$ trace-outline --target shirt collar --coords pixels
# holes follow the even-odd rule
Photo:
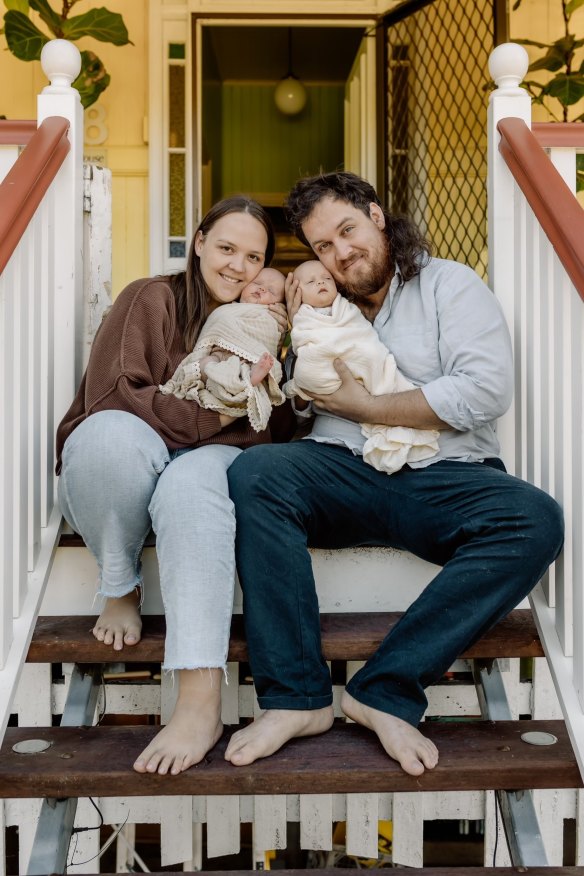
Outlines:
[[[379,311],[372,325],[380,327],[386,324],[389,319],[394,299],[397,291],[403,284],[402,273],[397,262],[394,266],[394,273],[387,294]]]

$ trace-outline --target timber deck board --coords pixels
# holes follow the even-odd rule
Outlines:
[[[439,748],[440,760],[436,768],[418,777],[409,776],[385,754],[375,734],[357,725],[338,723],[324,735],[291,740],[278,753],[245,767],[235,767],[223,758],[229,737],[236,728],[228,728],[217,745],[200,764],[177,776],[142,775],[133,771],[131,764],[159,729],[153,726],[65,728],[8,728],[0,754],[0,798],[45,797],[257,794],[394,792],[550,788],[581,788],[582,781],[564,723],[560,721],[426,722],[420,728]],[[18,754],[11,749],[15,742],[33,738],[51,742],[50,748],[39,754]],[[526,729],[553,733],[559,741],[552,746],[533,746],[520,739]]]
[[[121,660],[127,663],[161,662],[163,658],[165,625],[163,616],[145,615],[143,619],[143,638],[136,646],[126,647],[120,652],[113,652],[111,647],[97,641],[91,633],[95,618],[87,616],[39,616],[26,661],[35,663],[60,662],[96,663]],[[326,660],[365,660],[372,656],[380,643],[402,616],[400,612],[321,614],[322,652]],[[544,654],[530,609],[515,609],[461,656],[467,658],[524,657],[540,657]],[[239,662],[248,660],[242,615],[234,615],[232,622],[228,660]]]
[[[366,867],[368,876],[388,876],[388,869],[392,869],[390,876],[405,874],[424,876],[519,876],[519,874],[528,874],[528,876],[584,876],[584,868],[575,866],[544,866],[514,867],[471,867],[465,866],[443,867],[426,867],[418,868],[394,866],[390,868],[372,868]],[[196,871],[197,876],[250,876],[255,871],[243,870],[215,871],[202,871]],[[291,869],[277,868],[277,876],[306,876],[307,869]],[[151,876],[180,876],[194,876],[194,871],[167,871],[151,872]],[[345,868],[318,868],[318,876],[339,876],[339,869]]]

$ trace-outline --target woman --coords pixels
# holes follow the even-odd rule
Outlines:
[[[274,236],[269,217],[258,203],[243,197],[234,197],[215,204],[201,223],[191,243],[186,273],[134,281],[119,295],[95,339],[79,392],[57,431],[59,499],[66,521],[82,536],[98,562],[104,606],[92,634],[118,651],[140,640],[141,551],[151,527],[156,534],[161,587],[167,622],[164,670],[177,670],[180,691],[172,718],[133,764],[136,771],[177,774],[201,760],[222,734],[220,695],[221,676],[225,672],[233,596],[235,516],[228,494],[226,470],[243,448],[272,440],[269,430],[256,434],[245,418],[237,420],[200,407],[194,402],[158,391],[193,347],[205,319],[217,306],[237,300],[241,291],[274,256]],[[284,330],[286,323],[284,305],[272,305],[273,316]],[[281,435],[292,425],[281,407],[272,418],[280,417]]]

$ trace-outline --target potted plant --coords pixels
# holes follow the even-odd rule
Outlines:
[[[570,119],[571,110],[584,98],[584,59],[578,66],[575,60],[576,52],[584,46],[584,39],[571,32],[571,18],[577,9],[584,6],[584,0],[560,0],[562,14],[564,25],[564,35],[559,39],[548,44],[527,39],[514,39],[519,44],[536,47],[546,51],[529,65],[528,72],[548,71],[554,74],[545,84],[532,79],[524,80],[523,85],[530,94],[534,102],[543,106],[554,121],[565,121],[584,122],[584,112]],[[584,153],[577,156],[577,191],[584,190]],[[515,0],[513,10],[518,9],[524,0]]]
[[[0,32],[4,33],[9,51],[21,60],[28,61],[38,60],[45,43],[54,38],[60,38],[75,41],[83,37],[89,37],[119,46],[131,43],[122,16],[103,7],[94,7],[78,15],[69,14],[80,0],[62,0],[62,8],[60,13],[54,10],[47,0],[3,0],[7,10],[4,16],[4,28]],[[99,57],[93,51],[83,50],[81,54],[82,64],[80,73],[73,85],[80,93],[82,105],[86,108],[95,102],[109,84],[110,77]],[[39,28],[31,16],[33,10],[50,33],[50,37]]]

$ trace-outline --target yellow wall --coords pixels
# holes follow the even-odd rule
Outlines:
[[[148,113],[148,80],[147,69],[148,47],[148,0],[105,0],[104,7],[123,15],[133,45],[118,47],[85,38],[77,42],[80,49],[92,49],[102,59],[111,77],[111,84],[94,106],[103,108],[107,137],[102,144],[86,146],[86,154],[105,157],[105,165],[111,168],[113,183],[113,290],[115,295],[131,280],[148,274],[148,147],[144,140],[144,120]],[[0,94],[0,113],[12,119],[36,118],[36,96],[47,83],[39,62],[26,63],[15,59],[4,47],[4,39],[0,36],[0,82],[12,84],[10,88],[2,87]],[[81,0],[74,13],[80,14],[88,9],[103,4],[90,0]],[[88,128],[90,109],[86,113],[86,133]],[[53,8],[61,8],[57,0],[52,0]],[[39,18],[33,14],[36,24]]]
[[[104,0],[103,5],[123,15],[134,46],[117,47],[86,39],[79,41],[80,48],[93,48],[103,60],[113,80],[97,104],[105,111],[105,123],[108,133],[105,143],[87,147],[86,153],[104,157],[113,174],[113,289],[115,294],[129,281],[148,272],[148,147],[144,141],[145,121],[148,114],[148,0]],[[46,82],[39,63],[23,63],[4,50],[4,40],[0,36],[0,81],[4,84],[0,92],[0,113],[10,118],[34,118],[36,114],[36,97]],[[559,38],[563,32],[559,0],[523,0],[522,7],[511,15],[511,35],[544,41]],[[579,36],[584,36],[584,6],[573,17],[573,28]],[[95,0],[82,0],[74,12],[79,13],[102,3]],[[546,120],[545,112],[535,107],[535,120]],[[55,9],[60,5],[58,0],[51,0]],[[530,54],[535,57],[538,50],[530,49]],[[246,7],[251,11],[254,5],[251,1]],[[579,64],[584,53],[580,49]]]
[[[520,8],[510,14],[510,39],[528,39],[544,43],[552,42],[564,37],[564,26],[561,10],[561,0],[523,0]],[[582,7],[571,16],[569,31],[580,38],[584,38],[584,7]],[[534,105],[533,112],[533,120],[537,122],[550,121],[550,117],[543,107]],[[544,83],[554,74],[540,71],[528,74],[529,78]],[[545,50],[530,46],[526,46],[531,62],[543,55]],[[584,101],[581,100],[570,112],[569,121],[584,112]],[[576,55],[576,62],[572,68],[576,71],[584,59],[584,48],[580,48]],[[558,114],[556,120],[561,120],[561,106],[554,100],[549,103],[555,107],[554,111]]]

